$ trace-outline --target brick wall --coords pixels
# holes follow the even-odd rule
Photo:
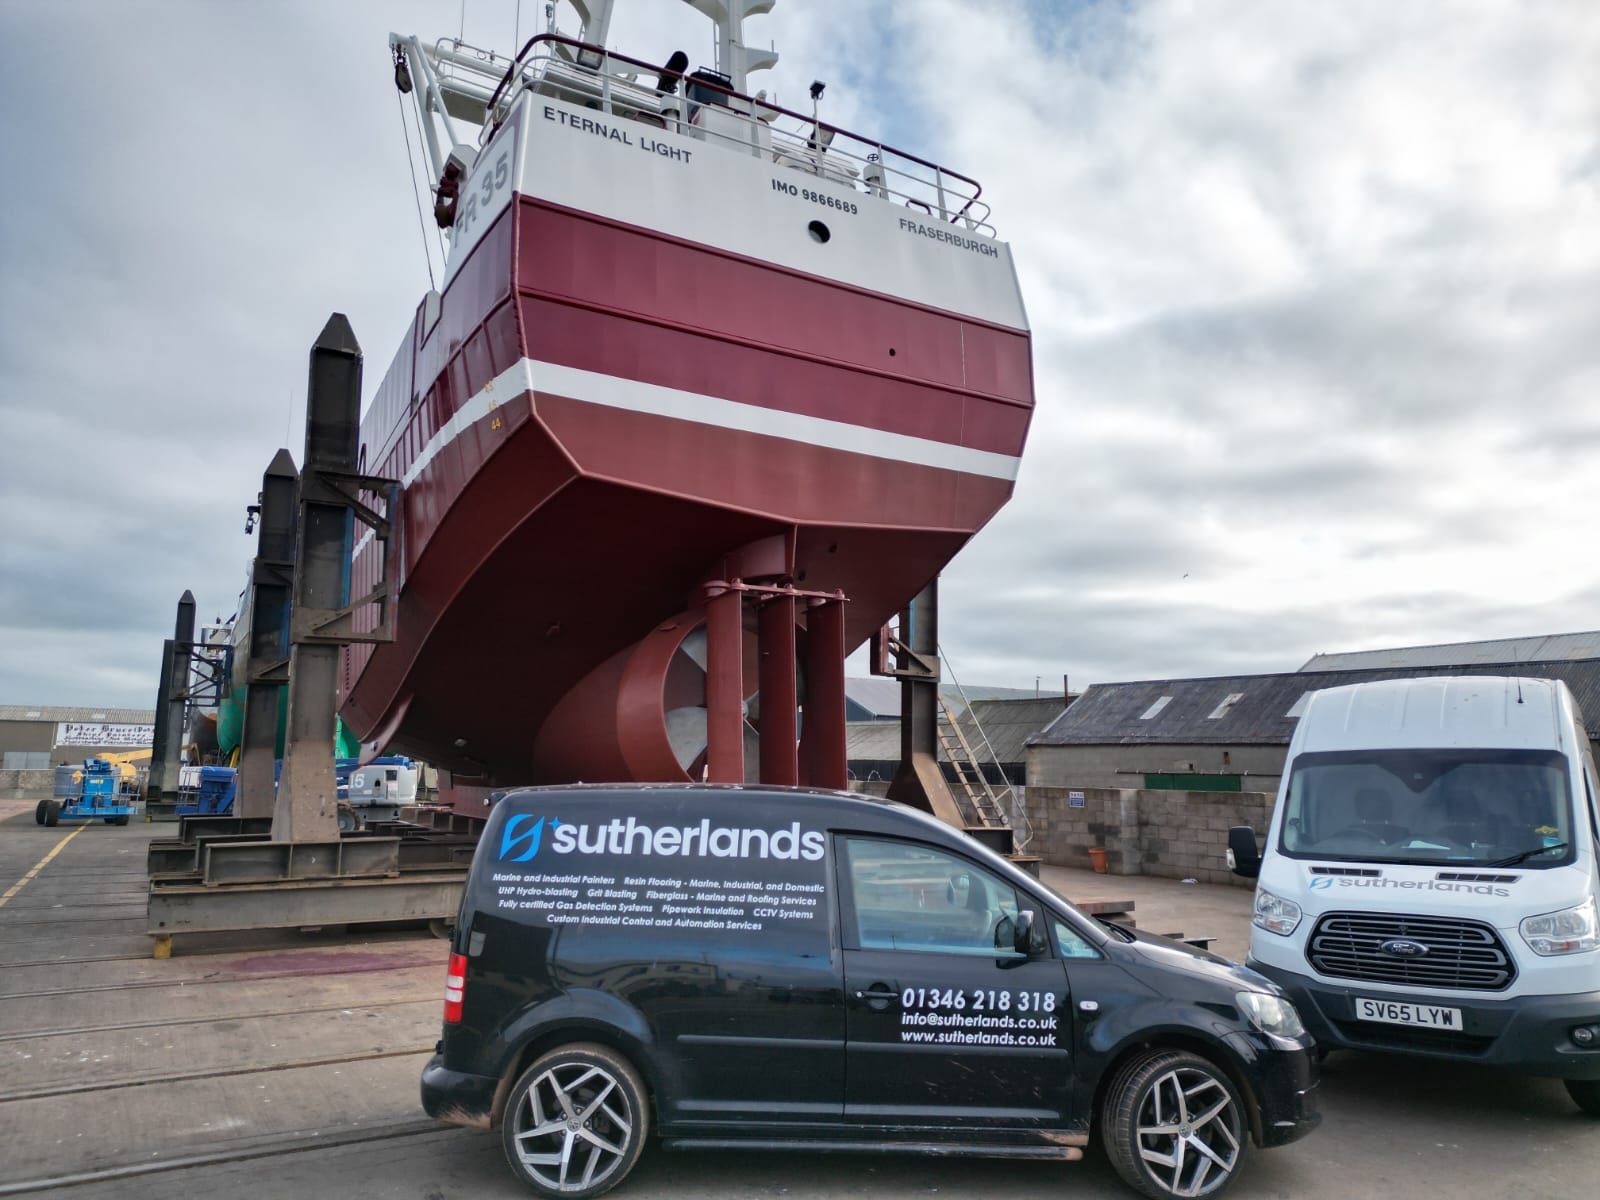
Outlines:
[[[1108,873],[1125,875],[1144,874],[1253,887],[1252,882],[1235,876],[1227,869],[1225,854],[1228,828],[1247,824],[1264,837],[1276,794],[1253,792],[1228,793],[1096,788],[1075,789],[1033,785],[1026,790],[1027,809],[1035,832],[1028,850],[1041,855],[1048,865],[1090,868],[1090,847],[1106,848]],[[1083,807],[1072,807],[1068,801],[1072,790],[1083,792]]]

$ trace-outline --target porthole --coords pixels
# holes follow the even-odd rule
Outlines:
[[[807,227],[812,239],[819,243],[827,243],[831,237],[831,232],[826,224],[818,220],[812,220]]]

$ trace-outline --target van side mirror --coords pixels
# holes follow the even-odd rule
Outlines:
[[[1026,955],[1031,953],[1034,922],[1034,913],[1030,910],[1021,910],[1014,919],[1014,948],[1017,953]]]
[[[1254,879],[1259,876],[1261,865],[1261,856],[1254,831],[1248,826],[1235,826],[1228,831],[1227,864],[1233,873],[1244,878]]]

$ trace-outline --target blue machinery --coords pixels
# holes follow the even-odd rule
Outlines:
[[[181,801],[174,811],[177,816],[224,816],[232,814],[238,787],[238,772],[234,767],[204,766],[198,769],[198,788],[181,790]],[[383,797],[375,797],[365,790],[359,797],[350,797],[350,782],[352,774],[362,765],[357,757],[342,757],[335,760],[337,796],[342,808],[362,809],[383,806]],[[366,765],[375,768],[391,767],[415,770],[417,765],[405,756],[382,756]],[[415,802],[415,786],[403,803]],[[275,763],[275,782],[281,770],[281,759]],[[396,809],[401,801],[394,801],[388,806]],[[346,828],[341,814],[341,829]]]
[[[64,821],[103,821],[109,824],[126,825],[137,808],[139,798],[136,785],[124,780],[121,767],[105,759],[88,757],[80,768],[62,766],[57,768],[52,798],[40,801],[36,809],[36,820],[39,824],[53,827]]]

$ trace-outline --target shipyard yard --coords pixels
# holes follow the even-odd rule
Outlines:
[[[31,802],[0,799],[0,1122],[5,1131],[0,1196],[41,1193],[77,1198],[201,1196],[520,1197],[528,1194],[505,1170],[497,1135],[438,1126],[422,1116],[417,1097],[418,1077],[438,1035],[446,944],[421,930],[273,934],[222,945],[180,938],[171,960],[154,960],[145,924],[145,846],[171,829],[155,823],[51,829],[34,824]],[[1339,1052],[1326,1062],[1320,1098],[1326,1121],[1316,1136],[1287,1149],[1253,1156],[1230,1194],[1241,1197],[1406,1196],[1591,1198],[1600,1172],[1600,1138],[1555,1082],[1446,1064]],[[635,1198],[734,1196],[1036,1196],[1048,1190],[1085,1198],[1128,1194],[1098,1149],[1078,1165],[791,1153],[670,1153],[653,1146],[617,1195]],[[1144,877],[1117,878],[1046,867],[1045,878],[1070,897],[1114,893],[1133,899],[1141,927],[1215,935],[1214,949],[1239,959],[1248,937],[1249,890]]]
[[[1600,583],[1579,545],[1595,448],[1593,63],[1600,27],[1579,2],[1467,4],[1431,23],[1374,0],[1313,22],[1290,6],[860,4],[725,0],[370,6],[0,5],[6,143],[42,180],[85,169],[114,188],[59,188],[0,222],[7,444],[0,692],[0,1197],[510,1198],[1166,1197],[1597,1200],[1600,1182]]]

